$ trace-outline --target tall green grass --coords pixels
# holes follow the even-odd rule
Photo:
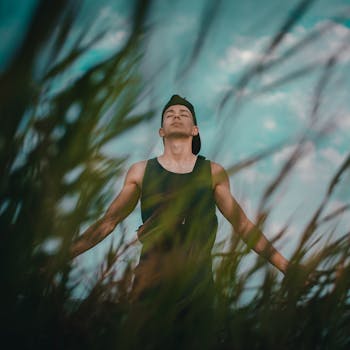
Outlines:
[[[106,253],[99,277],[83,301],[74,297],[73,288],[82,281],[71,279],[72,265],[68,257],[69,248],[79,234],[82,224],[98,218],[111,200],[112,185],[121,175],[125,159],[121,157],[108,157],[102,151],[103,146],[153,116],[152,111],[137,115],[135,108],[147,94],[148,82],[143,81],[138,68],[146,38],[151,1],[137,1],[132,4],[131,32],[120,50],[87,69],[72,80],[66,80],[67,74],[72,74],[72,68],[104,33],[99,33],[86,44],[86,28],[82,28],[76,40],[68,47],[80,8],[68,1],[39,1],[21,45],[0,75],[0,154],[1,302],[1,339],[13,348],[32,349],[98,349],[107,348],[134,349],[187,348],[222,349],[348,349],[350,345],[349,274],[349,232],[327,244],[310,258],[307,254],[324,223],[336,221],[349,206],[345,206],[330,214],[323,213],[337,186],[349,169],[350,155],[335,172],[324,198],[301,234],[300,242],[291,259],[292,265],[282,282],[274,269],[261,259],[243,273],[240,269],[248,252],[247,247],[234,237],[229,251],[219,255],[220,263],[215,274],[215,288],[193,297],[192,293],[184,294],[198,268],[195,261],[187,266],[185,275],[175,264],[166,277],[166,284],[152,292],[146,300],[130,301],[130,287],[134,276],[130,265],[121,279],[114,279],[113,270],[126,245],[124,240]],[[323,33],[315,31],[272,63],[265,58],[274,52],[286,34],[308,9],[312,1],[301,1],[287,18],[262,57],[222,99],[221,107],[225,107],[232,97],[237,112],[243,100],[237,92],[245,88],[249,82],[263,72],[282,62]],[[262,228],[269,211],[264,206],[289,174],[300,157],[309,135],[306,129],[294,152],[264,193],[258,223]],[[184,77],[198,59],[217,8],[210,3],[201,20],[201,34],[182,73]],[[320,69],[322,73],[316,88],[311,123],[315,120],[325,86],[339,57],[333,53]],[[275,151],[271,149],[229,168],[230,174],[240,171]],[[315,67],[300,67],[272,85],[277,86],[310,73]],[[251,290],[251,280],[259,272],[262,277],[261,283]],[[182,287],[184,292],[180,305],[173,302]],[[53,243],[58,247],[53,254],[43,248]],[[248,289],[252,296],[248,302],[242,302]],[[288,223],[275,240],[284,238]],[[65,207],[65,203],[74,203],[73,208]],[[271,86],[263,86],[261,91],[268,91]],[[325,229],[321,234],[332,236]]]

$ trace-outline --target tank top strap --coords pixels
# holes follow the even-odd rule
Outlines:
[[[156,157],[148,160],[147,161],[146,166],[142,182],[142,189],[144,189],[144,184],[146,184],[148,183],[150,179],[155,178],[152,176],[156,176],[159,171],[158,168],[158,162]]]
[[[207,188],[212,188],[212,181],[211,166],[211,162],[203,156],[202,155],[198,155],[198,157],[195,168],[193,172],[193,177],[196,178],[197,182],[201,182],[202,186],[209,187]]]

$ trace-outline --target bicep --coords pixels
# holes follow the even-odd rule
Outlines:
[[[228,221],[233,225],[235,229],[238,233],[243,232],[250,229],[253,225],[246,215],[241,207],[231,193],[229,179],[225,171],[223,169],[223,173],[220,174],[220,179],[215,186],[214,191],[214,196],[216,204],[219,210]]]
[[[134,172],[131,168],[127,173],[124,183],[123,188],[113,201],[106,212],[105,217],[120,221],[130,214],[135,207],[139,199],[140,195],[140,187]]]
[[[237,208],[237,203],[234,199],[230,191],[230,186],[228,185],[230,184],[225,181],[220,183],[215,186],[214,192],[214,196],[216,204],[219,210],[227,220],[231,221],[231,219],[235,212]]]
[[[229,218],[234,211],[235,203],[234,199],[231,194],[230,187],[229,179],[227,174],[223,167],[216,163],[212,163],[212,169],[214,192],[214,196],[216,204],[221,213],[229,220]]]
[[[118,219],[118,222],[122,220],[131,213],[131,212],[135,207],[139,198],[139,190],[136,184],[125,184],[117,197],[113,201],[109,207],[106,213],[106,217]]]

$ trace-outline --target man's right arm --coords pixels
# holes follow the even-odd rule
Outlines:
[[[127,173],[122,190],[120,192],[110,205],[104,216],[88,228],[72,245],[70,253],[72,258],[77,256],[96,245],[111,233],[120,222],[132,212],[136,205],[140,196],[143,176],[146,164],[146,161],[142,161],[132,165]]]

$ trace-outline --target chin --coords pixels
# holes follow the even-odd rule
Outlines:
[[[185,132],[178,131],[176,132],[172,132],[168,134],[169,137],[173,137],[177,138],[175,137],[182,138],[192,136],[192,135]]]

